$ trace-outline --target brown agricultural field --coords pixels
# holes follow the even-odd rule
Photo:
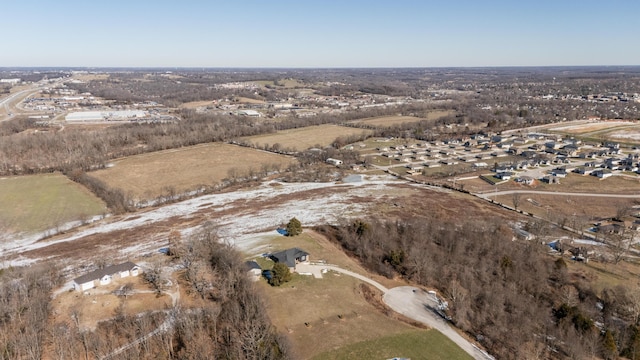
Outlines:
[[[209,100],[211,101],[196,101],[184,103],[179,106],[181,108],[195,109],[195,108],[208,106],[213,105],[215,105],[213,100]]]
[[[318,126],[313,126],[282,131],[272,134],[260,135],[242,138],[242,140],[247,141],[259,147],[266,145],[272,146],[274,144],[279,144],[281,148],[288,149],[293,149],[300,151],[313,147],[317,145],[324,147],[329,145],[335,141],[338,137],[366,134],[371,134],[371,130],[367,130],[331,125],[322,125]]]
[[[520,195],[518,210],[519,209],[543,218],[558,221],[565,217],[570,223],[575,218],[584,221],[590,219],[592,223],[598,218],[612,217],[616,215],[617,211],[622,208],[629,208],[635,204],[636,199],[599,197],[560,195],[538,194],[532,194],[526,193]],[[494,199],[508,206],[513,206],[514,195],[501,195]],[[585,228],[588,224],[583,224]]]
[[[548,127],[548,130],[557,132],[570,134],[583,135],[595,132],[634,125],[634,123],[629,121],[591,121],[579,120],[581,121],[576,121],[564,123],[560,126]]]
[[[370,118],[361,119],[353,121],[351,123],[363,124],[378,127],[389,127],[405,123],[413,123],[424,120],[435,120],[442,117],[453,114],[453,111],[443,110],[435,111],[429,113],[426,118],[422,118],[411,116],[386,116]]]
[[[92,172],[91,176],[105,182],[109,187],[120,189],[126,194],[137,200],[147,199],[153,199],[171,192],[178,194],[205,186],[214,185],[226,178],[237,176],[246,176],[251,170],[260,171],[266,168],[270,170],[277,169],[284,169],[295,161],[293,158],[243,147],[228,144],[212,143],[139,155],[115,160],[112,167]]]

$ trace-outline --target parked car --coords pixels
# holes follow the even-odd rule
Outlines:
[[[267,280],[271,280],[273,275],[272,274],[271,270],[266,269],[268,270],[263,270],[262,272],[262,276],[266,278]]]

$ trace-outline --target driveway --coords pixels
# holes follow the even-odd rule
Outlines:
[[[334,265],[301,263],[296,265],[297,272],[310,273],[317,277],[322,277],[323,270],[331,270],[354,277],[375,287],[383,292],[383,301],[393,310],[405,316],[428,326],[439,331],[447,337],[475,359],[481,360],[494,359],[492,357],[464,338],[444,319],[433,310],[436,308],[437,302],[434,296],[418,288],[409,286],[404,286],[388,289],[381,284],[367,277],[351,271],[343,269]]]
[[[493,358],[460,335],[448,322],[435,312],[437,302],[434,296],[420,289],[409,286],[402,286],[390,289],[383,295],[383,301],[393,310],[403,315],[420,322],[442,333],[475,359],[485,360]]]

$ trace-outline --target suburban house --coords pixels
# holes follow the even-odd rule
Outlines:
[[[140,272],[139,266],[132,262],[126,262],[121,264],[109,266],[86,274],[74,279],[73,284],[74,289],[80,291],[85,291],[97,286],[110,284],[113,279],[118,279],[133,276],[137,276]]]
[[[613,176],[613,173],[608,169],[604,169],[600,170],[597,170],[592,173],[592,175],[594,175],[601,179],[604,179]]]
[[[547,183],[550,184],[558,184],[560,183],[559,179],[560,180],[557,176],[549,175],[547,175],[542,178],[542,181]]]
[[[565,178],[567,175],[567,170],[564,168],[555,168],[557,169],[553,169],[551,172],[552,175],[561,178]]]
[[[522,176],[515,179],[516,182],[519,183],[527,185],[533,185],[534,183],[534,178],[527,176]]]
[[[273,261],[285,263],[289,267],[292,272],[294,272],[296,268],[296,264],[303,262],[310,262],[309,253],[305,252],[305,251],[298,248],[293,248],[271,254],[270,257]]]

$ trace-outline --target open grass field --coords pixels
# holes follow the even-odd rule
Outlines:
[[[563,217],[568,219],[568,223],[574,216],[585,219],[594,219],[604,217],[611,217],[615,216],[618,208],[623,207],[630,207],[634,205],[634,199],[578,196],[540,194],[521,194],[519,209],[529,213],[534,214],[543,218],[558,221]],[[509,206],[513,206],[513,195],[503,195],[494,198],[499,202]],[[587,228],[587,224],[582,224]]]
[[[618,121],[594,121],[580,120],[566,123],[560,126],[554,126],[546,128],[550,131],[558,133],[578,136],[586,141],[599,142],[604,140],[611,141],[615,141],[628,144],[636,144],[640,143],[640,126],[638,122],[617,120]]]
[[[260,170],[266,166],[271,169],[273,165],[284,169],[296,159],[289,157],[233,145],[217,143],[212,143],[139,155],[115,160],[112,167],[90,173],[90,175],[105,182],[109,187],[121,189],[127,194],[131,194],[133,198],[139,200],[156,198],[167,194],[167,189],[172,188],[176,193],[180,193],[195,189],[204,185],[212,185],[218,183],[231,175],[246,176],[251,169]]]
[[[577,134],[579,135],[586,134],[598,131],[607,130],[623,126],[630,126],[635,124],[634,122],[626,121],[593,121],[582,120],[578,121],[574,121],[558,126],[549,127],[548,129],[552,131],[570,134]]]
[[[405,123],[412,123],[424,120],[434,120],[454,113],[453,111],[445,110],[437,110],[429,113],[426,118],[422,118],[411,116],[386,116],[362,119],[351,121],[353,123],[364,124],[377,127],[389,127]]]
[[[472,359],[472,357],[468,355],[447,338],[439,332],[434,330],[415,330],[357,343],[335,350],[327,352],[313,358],[315,360],[366,359],[388,359],[398,357],[413,359],[435,360]]]
[[[275,326],[290,338],[297,359],[309,359],[319,354],[358,342],[406,332],[415,329],[406,323],[386,317],[366,301],[359,288],[359,281],[351,277],[330,272],[321,279],[295,274],[291,281],[280,287],[271,287],[264,281],[259,282],[268,300],[268,313]]]
[[[107,211],[104,203],[83,187],[73,182],[61,174],[46,174],[42,175],[21,176],[0,178],[0,230],[4,232],[37,232],[56,227],[70,221],[84,220],[90,217],[103,214]]]
[[[333,125],[321,125],[319,126],[313,126],[282,131],[272,134],[260,135],[243,138],[242,140],[248,141],[258,146],[280,144],[281,148],[288,149],[293,149],[300,151],[316,146],[326,147],[335,141],[338,137],[373,133],[369,130],[358,129]]]
[[[188,102],[184,103],[179,106],[180,108],[195,109],[195,108],[209,106],[214,105],[214,101],[195,101],[191,102]]]

